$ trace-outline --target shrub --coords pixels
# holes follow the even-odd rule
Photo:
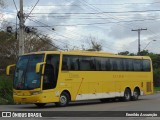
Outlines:
[[[13,104],[13,93],[12,89],[13,83],[12,78],[5,75],[1,75],[0,78],[0,104]]]

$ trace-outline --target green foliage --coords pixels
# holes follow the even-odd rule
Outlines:
[[[132,53],[129,53],[129,51],[125,51],[123,52],[119,52],[118,55],[127,55],[134,56],[136,54]]]
[[[156,69],[154,69],[153,73],[154,83],[155,88],[156,87],[160,86],[160,68]]]
[[[1,75],[0,78],[0,104],[13,104],[13,98],[12,95],[13,97],[12,87],[13,85],[12,78],[8,77],[4,75]]]
[[[154,87],[154,91],[160,91],[160,87]]]

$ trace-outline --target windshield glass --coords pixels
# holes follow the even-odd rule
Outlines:
[[[36,54],[31,55],[27,55],[19,57],[19,59],[16,66],[14,80],[14,89],[18,89],[20,90],[24,89],[28,90],[26,89],[31,89],[40,88],[40,85],[41,81],[40,83],[41,74],[37,74],[35,71],[36,67],[36,64],[40,62],[43,62],[44,58],[44,54]]]

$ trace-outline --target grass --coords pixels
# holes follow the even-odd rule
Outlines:
[[[160,87],[154,87],[154,91],[160,91]]]
[[[12,78],[5,75],[1,75],[0,78],[0,105],[5,104],[13,104],[13,96],[12,98],[13,94],[12,90],[13,82]]]

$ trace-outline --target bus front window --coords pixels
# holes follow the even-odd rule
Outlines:
[[[27,55],[19,57],[19,59],[16,66],[14,80],[14,89],[22,90],[26,90],[31,89],[40,88],[40,82],[41,84],[40,80],[41,76],[40,72],[38,75],[35,71],[36,65],[36,64],[40,62],[43,62],[44,56],[43,54],[36,54],[38,55],[32,54],[34,55]]]

